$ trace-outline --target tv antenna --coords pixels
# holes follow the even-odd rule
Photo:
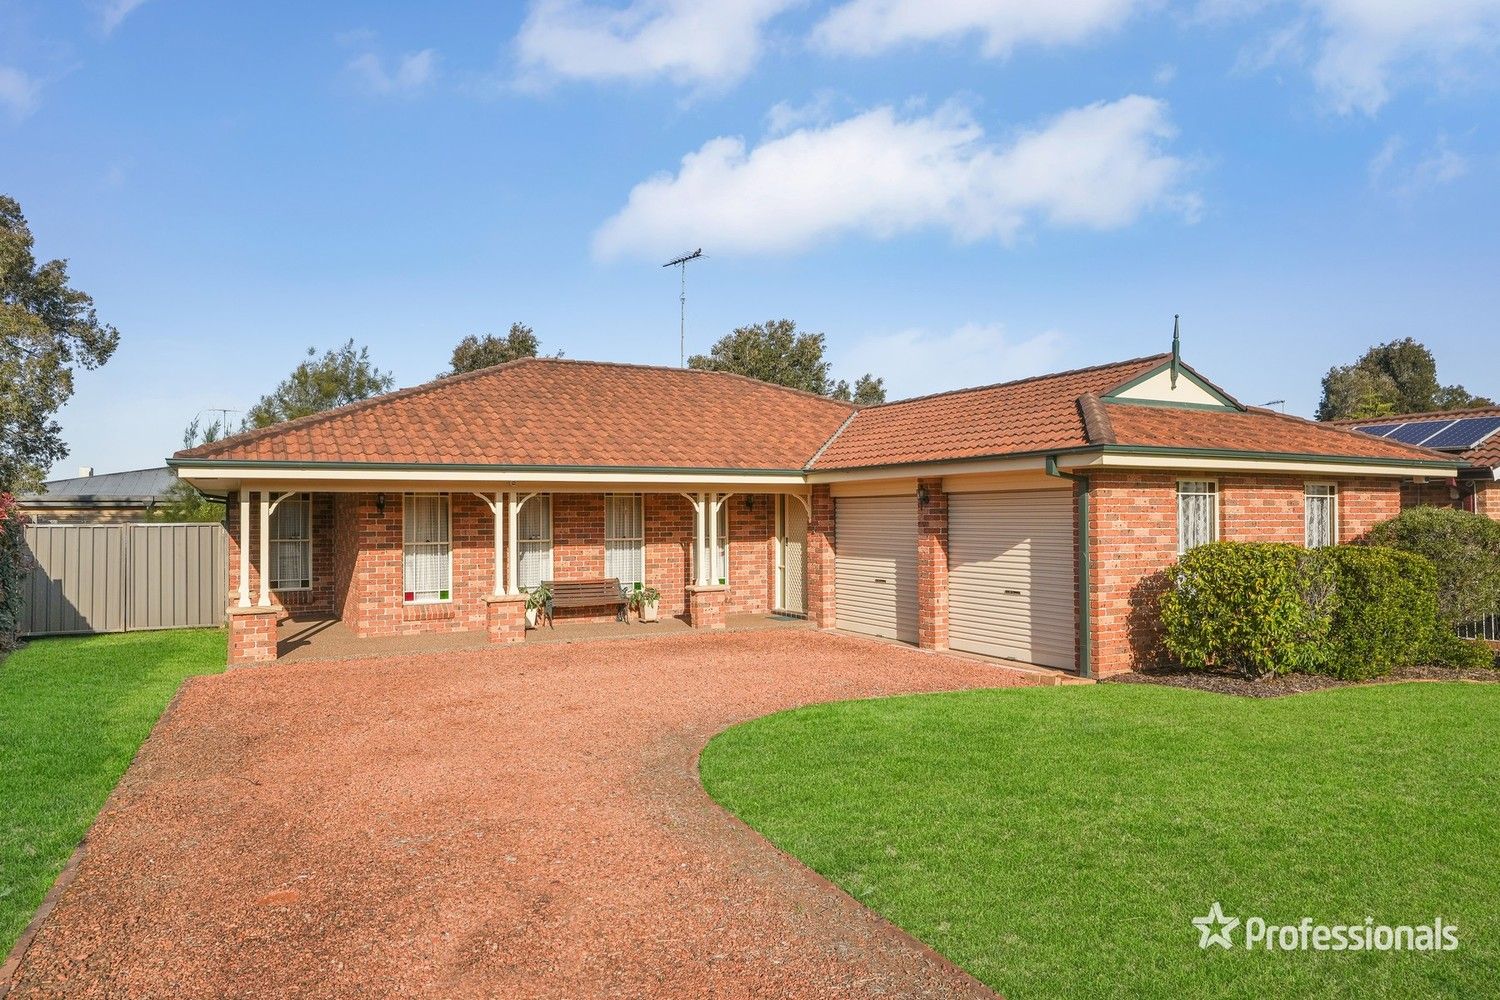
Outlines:
[[[692,252],[678,257],[662,265],[663,268],[676,266],[680,268],[681,278],[680,305],[680,364],[686,368],[685,351],[685,313],[686,291],[685,279],[687,263],[703,257],[703,250],[699,248]]]

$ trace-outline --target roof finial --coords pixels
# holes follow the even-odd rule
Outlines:
[[[1180,341],[1179,314],[1174,314],[1174,325],[1172,347],[1172,356],[1170,372],[1170,380],[1171,388],[1175,390],[1177,384],[1180,364]]]

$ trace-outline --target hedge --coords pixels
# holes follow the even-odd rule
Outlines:
[[[1372,529],[1368,540],[1373,544],[1390,547],[1426,557],[1436,568],[1439,617],[1450,626],[1471,623],[1500,612],[1500,523],[1480,514],[1438,507],[1419,507],[1410,509]]]
[[[0,493],[0,653],[13,648],[17,639],[22,599],[22,587],[27,567],[27,559],[24,541],[24,517],[10,494]]]
[[[1437,569],[1423,556],[1384,547],[1343,545],[1311,550],[1285,544],[1218,542],[1198,547],[1184,555],[1170,575],[1170,585],[1160,604],[1164,647],[1179,664],[1192,669],[1227,668],[1253,678],[1290,672],[1325,673],[1347,679],[1361,679],[1388,673],[1394,668],[1429,661],[1471,666],[1482,656],[1473,644],[1454,646],[1437,616]]]

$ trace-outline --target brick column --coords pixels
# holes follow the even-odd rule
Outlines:
[[[807,613],[809,620],[818,628],[832,628],[836,623],[835,586],[835,506],[829,485],[821,484],[811,487],[811,508],[806,540]]]
[[[526,620],[525,615],[527,596],[520,594],[491,594],[483,598],[486,608],[488,641],[493,644],[511,644],[524,642]]]
[[[726,624],[726,602],[728,594],[728,587],[724,585],[695,586],[686,587],[689,624],[696,629],[723,629]]]
[[[228,666],[240,666],[274,661],[277,657],[277,639],[276,632],[279,608],[253,606],[246,608],[235,607],[228,608]]]
[[[919,500],[917,516],[917,590],[918,646],[923,649],[944,650],[948,649],[948,500],[940,478],[918,479],[918,490],[928,492],[925,505]]]

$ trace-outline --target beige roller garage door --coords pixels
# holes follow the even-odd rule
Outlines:
[[[917,638],[916,557],[916,502],[912,496],[838,498],[836,510],[836,587],[837,627],[853,632],[914,642]]]
[[[1071,490],[1049,490],[949,495],[949,640],[951,648],[1072,670],[1075,658],[1073,503]]]

